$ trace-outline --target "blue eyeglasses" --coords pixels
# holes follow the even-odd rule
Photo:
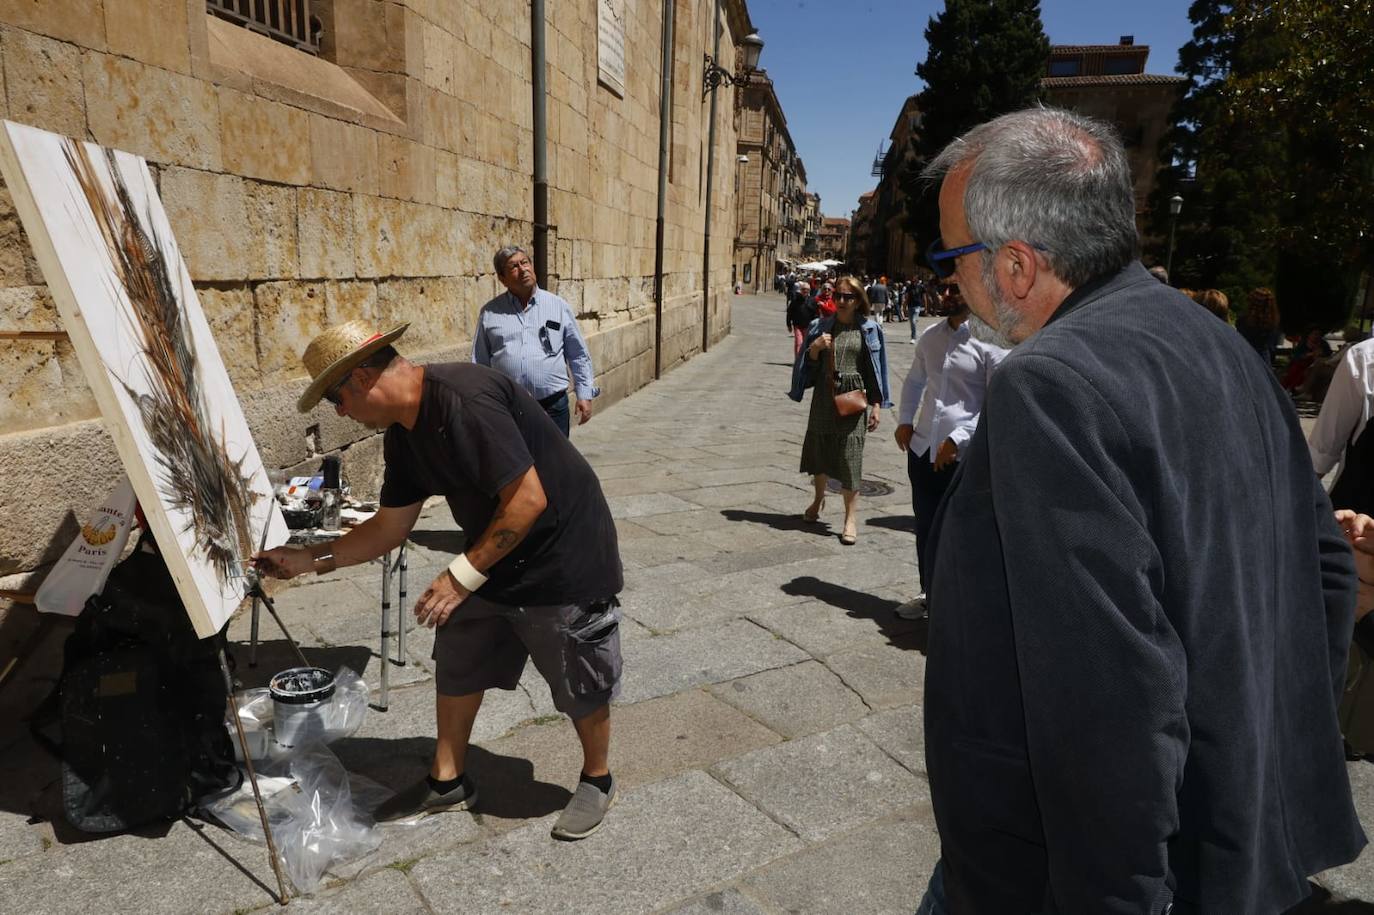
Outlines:
[[[947,279],[954,275],[957,265],[957,258],[963,255],[988,249],[984,243],[978,242],[951,249],[944,248],[942,239],[937,238],[928,248],[926,254],[926,262],[940,279]]]

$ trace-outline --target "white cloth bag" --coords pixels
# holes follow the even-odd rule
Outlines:
[[[124,476],[103,504],[81,528],[80,532],[64,553],[38,590],[35,600],[39,612],[77,616],[90,596],[102,590],[113,567],[123,553],[134,519],[136,498],[128,477]]]

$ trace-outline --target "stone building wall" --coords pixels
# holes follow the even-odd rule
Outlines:
[[[315,332],[343,320],[360,317],[382,327],[409,320],[401,351],[422,361],[467,358],[476,311],[501,288],[492,274],[491,254],[504,243],[531,244],[533,152],[529,5],[457,0],[313,0],[325,32],[317,57],[207,15],[205,0],[26,0],[0,3],[0,116],[140,154],[152,167],[178,243],[260,449],[270,467],[314,467],[325,452],[340,451],[355,489],[376,489],[379,438],[323,408],[301,417],[293,404],[305,381],[298,357]],[[597,0],[561,0],[547,4],[549,212],[549,275],[540,282],[572,302],[593,354],[604,406],[654,380],[654,281],[659,128],[660,4],[625,2],[626,87],[623,99],[597,81]],[[74,355],[66,341],[0,339],[0,587],[21,587],[75,535],[75,516],[103,497],[122,471]],[[705,106],[700,93],[702,55],[710,48],[712,0],[675,0],[673,143],[666,225],[662,364],[665,372],[700,351],[702,345]],[[0,188],[0,330],[57,330],[61,326],[7,192]],[[712,196],[713,229],[708,328],[713,341],[730,332],[730,244],[735,234],[732,170],[718,167]],[[723,54],[751,30],[743,0],[728,0],[721,25]],[[717,125],[717,162],[728,164],[736,144],[727,106]]]

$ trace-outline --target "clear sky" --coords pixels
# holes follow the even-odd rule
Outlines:
[[[880,142],[885,141],[905,98],[923,88],[913,70],[927,56],[923,33],[929,19],[944,7],[943,0],[747,0],[751,18],[765,44],[759,64],[773,79],[793,140],[807,170],[808,190],[820,194],[823,214],[848,217],[860,194],[873,188],[877,179],[869,174]],[[1052,44],[1115,44],[1122,35],[1133,35],[1136,43],[1150,46],[1147,73],[1175,73],[1178,48],[1191,38],[1192,27],[1186,16],[1191,0],[1041,0],[1042,21]]]

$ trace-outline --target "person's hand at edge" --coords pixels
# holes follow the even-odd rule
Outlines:
[[[939,471],[952,464],[958,460],[958,449],[956,444],[952,440],[947,438],[940,445],[937,451],[933,465],[934,470]]]

